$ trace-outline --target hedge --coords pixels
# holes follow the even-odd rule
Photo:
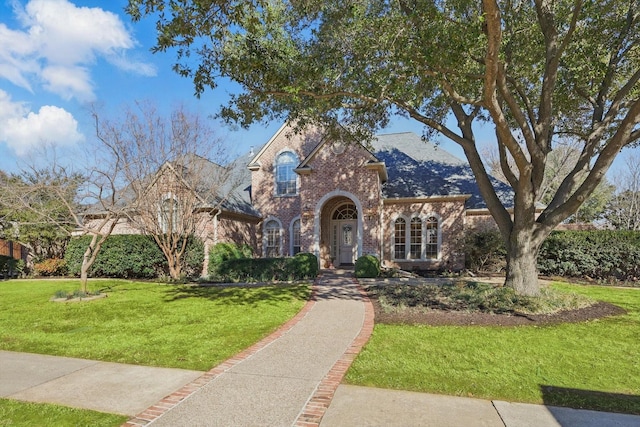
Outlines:
[[[546,240],[539,254],[538,265],[541,274],[580,277],[588,277],[594,279],[609,279],[613,278],[625,281],[640,280],[640,232],[611,230],[599,230],[597,231],[556,231]]]
[[[151,236],[141,235],[111,235],[105,241],[94,263],[89,270],[89,275],[93,277],[113,277],[134,279],[151,279],[167,273],[168,269],[166,259],[158,246]],[[202,242],[198,239],[193,237],[189,239],[184,259],[185,263],[183,270],[186,276],[193,277],[199,276],[201,271],[204,258],[204,251]],[[66,250],[65,257],[69,274],[79,276],[83,255],[91,240],[91,236],[83,236],[71,240]]]
[[[553,231],[542,245],[538,258],[538,269],[541,274],[553,276],[584,277],[601,280],[612,279],[627,281],[640,280],[640,232],[619,230],[591,230],[587,231]],[[506,251],[500,235],[497,231],[472,233],[466,240],[465,251],[467,269],[474,271],[498,271],[506,266]]]
[[[243,245],[231,243],[218,243],[212,247],[209,253],[208,271],[210,276],[216,277],[219,276],[224,276],[225,272],[222,269],[226,268],[224,264],[227,261],[233,259],[243,259],[252,258],[253,252],[252,248],[245,244]]]
[[[298,253],[294,257],[284,258],[233,258],[225,260],[218,264],[216,268],[215,273],[210,276],[212,280],[224,282],[252,282],[287,281],[294,280],[311,279],[316,277],[318,273],[318,262],[317,258],[314,254],[306,253]]]

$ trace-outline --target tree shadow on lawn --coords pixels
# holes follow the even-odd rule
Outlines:
[[[546,385],[540,386],[543,397],[543,401],[546,406],[552,406],[567,407],[577,409],[585,409],[597,411],[614,412],[629,414],[640,415],[640,396],[634,395],[568,388]],[[562,426],[563,411],[550,411]]]
[[[281,285],[256,286],[242,286],[244,285],[232,286],[228,285],[222,286],[181,286],[168,288],[166,294],[165,301],[170,302],[192,298],[201,298],[216,302],[228,304],[253,306],[261,302],[275,303],[286,302],[294,299],[298,299],[304,301],[308,299],[310,295],[309,287],[301,284],[297,285],[285,284]]]

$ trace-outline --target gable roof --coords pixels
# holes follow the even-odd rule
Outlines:
[[[485,209],[486,205],[483,199],[472,171],[467,162],[460,159],[411,132],[379,135],[371,143],[375,156],[386,164],[389,177],[388,181],[383,185],[383,197],[388,198],[404,198],[467,195],[471,195],[465,204],[467,209]],[[500,199],[507,208],[513,207],[513,191],[508,185],[492,177],[491,181]]]

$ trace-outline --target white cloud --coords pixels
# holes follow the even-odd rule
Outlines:
[[[136,46],[136,42],[118,15],[100,8],[78,7],[67,0],[32,0],[23,8],[15,2],[14,12],[22,26],[22,30],[14,30],[0,23],[0,78],[4,78],[16,85],[31,91],[34,83],[42,83],[46,89],[67,99],[72,97],[82,101],[94,100],[94,90],[88,69],[102,58],[124,71],[137,73],[143,75],[155,75],[155,68],[149,64],[128,59],[125,53]]]
[[[47,105],[40,108],[38,112],[30,111],[26,104],[12,101],[10,96],[0,89],[0,142],[4,142],[19,156],[23,156],[42,146],[49,145],[66,146],[75,144],[84,140],[84,136],[78,131],[78,124],[72,114],[59,107]]]

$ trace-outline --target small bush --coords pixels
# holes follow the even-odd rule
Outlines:
[[[10,277],[17,273],[18,263],[13,257],[5,256],[0,254],[0,276],[5,277]]]
[[[364,255],[357,259],[355,265],[355,276],[359,278],[374,278],[380,276],[380,261],[376,256],[372,255]]]
[[[64,276],[67,272],[67,265],[65,259],[52,258],[46,259],[34,265],[34,268],[36,275],[45,276]]]
[[[200,276],[203,270],[204,256],[204,244],[201,239],[194,236],[190,236],[185,251],[183,263],[183,274],[188,278],[196,278]]]
[[[466,269],[477,272],[481,271],[498,272],[506,269],[506,249],[501,234],[497,231],[493,230],[468,234],[465,239],[464,244]]]

